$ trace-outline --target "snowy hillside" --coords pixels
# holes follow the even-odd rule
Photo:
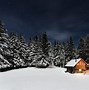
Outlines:
[[[26,69],[22,69],[14,70],[6,72],[0,73],[0,90],[89,90],[89,86],[88,81],[89,83],[89,77],[88,75],[78,74],[71,74],[63,72],[65,71],[65,69],[59,68],[48,68],[44,69],[32,68],[24,68]]]

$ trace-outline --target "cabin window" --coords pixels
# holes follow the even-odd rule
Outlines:
[[[79,69],[79,72],[82,72],[82,69]]]

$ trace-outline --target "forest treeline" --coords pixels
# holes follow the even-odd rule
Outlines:
[[[56,66],[60,67],[64,67],[67,62],[74,58],[83,58],[88,64],[89,62],[89,35],[86,35],[86,37],[80,38],[80,40],[76,49],[74,44],[73,37],[71,37],[65,42],[61,42],[57,40],[54,41],[54,43],[51,43],[48,39],[47,33],[46,32],[41,34],[42,35],[37,35],[33,37],[28,36],[30,37],[29,38],[28,42],[26,42],[24,36],[20,34],[21,35],[17,35],[17,34],[13,32],[8,34],[8,32],[4,25],[2,21],[0,21],[0,71],[4,71],[17,68],[31,67],[44,68]]]

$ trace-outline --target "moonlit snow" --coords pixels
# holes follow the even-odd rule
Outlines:
[[[28,68],[13,70],[5,72],[0,72],[0,90],[89,90],[89,75],[79,74],[73,74],[65,73],[65,69],[61,68],[59,68],[55,67],[55,68],[37,69],[39,68]]]

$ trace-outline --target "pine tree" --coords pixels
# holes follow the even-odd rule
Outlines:
[[[12,67],[10,66],[12,65],[8,62],[7,58],[10,58],[11,56],[10,50],[8,49],[10,44],[9,41],[9,37],[7,33],[6,34],[6,30],[4,24],[3,25],[2,21],[0,21],[0,69],[4,69]]]
[[[79,50],[83,50],[84,48],[84,46],[85,42],[83,38],[80,38],[80,39],[78,47]]]
[[[18,41],[19,47],[18,49],[20,58],[21,58],[24,63],[23,67],[24,66],[27,66],[27,62],[25,61],[29,58],[27,57],[28,55],[28,51],[27,53],[28,47],[28,46],[25,41],[25,39],[23,35],[19,35],[18,37]]]
[[[46,46],[46,47],[44,45],[47,45],[48,42],[47,37],[46,35],[41,36],[44,38],[41,38],[41,37],[36,36],[32,39],[32,41],[30,42],[30,44],[29,44],[29,59],[28,59],[28,64],[29,64],[29,66],[35,66],[35,67],[40,67],[41,68],[49,66],[49,61],[51,63],[50,59],[49,59],[49,51],[46,52],[45,50],[47,50],[46,48],[50,47],[48,46],[48,47]],[[46,39],[46,40],[45,39]],[[48,50],[49,50],[49,49]]]
[[[65,54],[64,49],[61,43],[57,41],[55,41],[54,50],[54,63],[57,67],[58,66],[64,67],[65,61]]]
[[[84,38],[80,38],[79,44],[78,47],[79,57],[84,59],[85,60],[86,60],[86,56],[85,49],[85,42]]]
[[[48,56],[49,47],[48,38],[46,33],[43,33],[42,38],[42,43],[41,41],[42,45],[42,50],[44,54],[44,55]]]
[[[25,64],[24,59],[24,55],[25,51],[24,53],[25,48],[24,39],[23,41],[23,36],[17,36],[17,34],[13,33],[10,35],[10,45],[11,43],[10,47],[13,57],[10,59],[12,60],[10,60],[13,65],[13,67],[23,67]]]
[[[41,41],[40,43],[37,36],[34,37],[36,38],[33,38],[31,42],[30,42],[28,46],[29,47],[28,54],[29,52],[28,59],[28,65],[31,66],[36,66],[37,63],[39,58],[41,57],[43,53],[42,50],[41,45]]]
[[[74,58],[75,56],[75,49],[73,39],[71,36],[70,38],[66,45],[65,55],[66,61],[67,62]]]
[[[47,61],[49,62],[49,67],[53,67],[54,65],[54,51],[51,41],[49,44],[48,56],[49,56]]]
[[[54,51],[54,65],[59,66],[60,66],[60,56],[59,58],[60,54],[60,44],[56,41],[55,40]]]
[[[7,30],[6,29],[4,24],[0,19],[0,33],[6,33]]]
[[[86,62],[89,63],[89,35],[87,35],[85,39],[85,52],[86,58]]]

